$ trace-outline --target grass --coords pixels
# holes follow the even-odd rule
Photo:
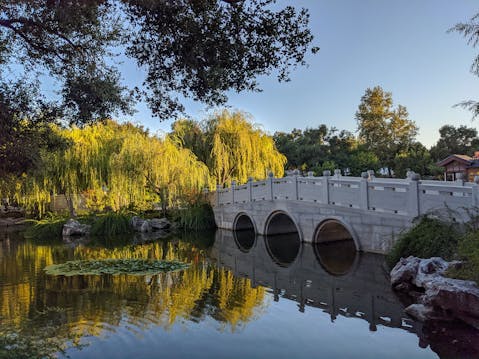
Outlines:
[[[458,259],[463,261],[462,265],[458,268],[448,270],[448,276],[459,279],[469,280],[473,280],[479,283],[479,233],[478,229],[473,231],[470,231],[463,236],[458,243],[457,254]]]
[[[172,213],[173,221],[177,223],[178,227],[187,230],[192,230],[196,231],[210,229],[216,226],[212,207],[207,203],[200,202],[191,205],[183,209],[176,210]]]
[[[129,213],[124,213],[108,212],[110,213],[103,214],[94,219],[91,230],[91,234],[94,236],[107,236],[109,237],[127,233],[132,233],[133,231],[130,223],[132,215]]]
[[[69,261],[65,263],[50,265],[44,268],[46,274],[53,275],[63,275],[67,276],[82,275],[100,275],[104,274],[117,275],[121,274],[138,275],[152,275],[164,272],[168,272],[186,269],[189,265],[185,263],[177,261],[148,260],[144,259],[105,259],[103,260],[83,260]]]
[[[34,224],[27,228],[24,234],[25,238],[38,240],[42,241],[61,238],[62,234],[63,225],[66,223],[67,219],[66,217],[61,217],[51,216],[40,220],[31,220],[27,221]]]
[[[419,218],[413,227],[402,233],[387,256],[387,260],[388,264],[391,268],[399,261],[401,257],[407,257],[411,255],[422,258],[439,257],[449,260],[453,258],[457,251],[458,241],[461,235],[456,223],[449,222],[426,216]]]

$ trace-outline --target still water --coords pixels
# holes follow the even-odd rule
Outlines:
[[[214,233],[178,236],[147,243],[140,238],[118,238],[110,240],[70,243],[42,243],[24,240],[14,233],[0,234],[0,329],[1,340],[0,356],[8,357],[40,355],[79,358],[391,358],[438,358],[434,344],[427,341],[420,326],[403,313],[403,306],[390,288],[382,256],[353,252],[347,242],[319,247],[299,243],[295,236],[256,237],[248,231],[235,233],[219,230]],[[148,258],[186,261],[192,265],[184,271],[144,277],[123,275],[58,277],[44,275],[43,268],[48,265],[75,259],[97,259],[102,258]]]

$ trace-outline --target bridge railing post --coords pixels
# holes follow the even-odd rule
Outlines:
[[[298,182],[299,170],[296,169],[294,172],[294,199],[297,200],[299,199],[299,193]]]
[[[247,186],[249,198],[249,202],[252,202],[253,200],[253,188],[252,184],[254,179],[252,178],[254,177],[248,177]]]
[[[478,206],[479,208],[479,176],[475,175],[474,178],[472,188],[472,205],[473,209],[477,209]]]
[[[235,202],[235,194],[236,182],[234,179],[231,184],[231,191],[232,195],[231,196],[233,205]]]
[[[368,187],[368,183],[369,173],[367,172],[362,172],[361,174],[360,187],[360,208],[366,210],[370,209],[369,208],[369,200]]]
[[[268,185],[270,193],[270,199],[273,200],[274,200],[273,182],[274,176],[273,172],[270,171],[268,174]]]
[[[321,202],[325,204],[329,204],[329,178],[331,174],[332,173],[328,170],[324,170],[326,171],[323,171],[322,183],[322,187]]]
[[[415,217],[419,216],[420,212],[419,203],[419,182],[420,178],[419,174],[415,173],[411,173],[409,177],[409,181],[408,196],[409,194],[408,203],[408,213],[410,217]]]

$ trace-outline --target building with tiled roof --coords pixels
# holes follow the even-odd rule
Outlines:
[[[475,176],[479,176],[479,151],[475,151],[473,158],[467,155],[455,154],[451,155],[437,163],[437,165],[445,168],[444,175],[444,180],[448,180],[452,181],[458,179],[458,174],[462,174],[464,179],[470,182],[473,181]]]

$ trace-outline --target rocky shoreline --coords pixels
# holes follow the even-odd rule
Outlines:
[[[445,275],[447,270],[461,265],[460,261],[448,262],[438,257],[423,259],[411,256],[401,259],[392,270],[390,274],[392,287],[401,295],[406,298],[409,304],[404,311],[420,322],[435,321],[442,321],[446,322],[459,321],[479,330],[479,288],[475,282],[450,278]]]

